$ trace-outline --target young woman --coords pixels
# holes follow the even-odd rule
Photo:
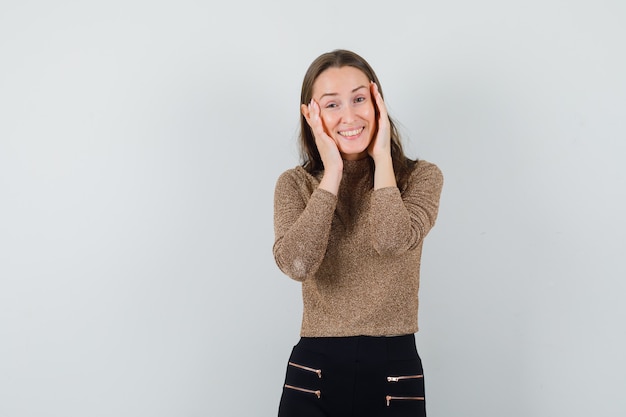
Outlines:
[[[404,154],[397,129],[388,115],[378,78],[366,60],[351,51],[337,50],[320,56],[311,64],[304,78],[301,93],[301,125],[300,140],[303,164],[282,174],[276,183],[274,220],[275,232],[274,255],[278,266],[286,275],[302,283],[303,305],[301,337],[289,358],[278,417],[425,416],[424,383],[421,361],[416,349],[414,334],[418,329],[417,322],[420,259],[423,241],[436,220],[443,180],[440,170],[433,163],[408,159]]]

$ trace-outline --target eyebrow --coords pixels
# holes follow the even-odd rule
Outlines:
[[[337,93],[326,93],[321,96],[320,96],[319,100],[320,100],[326,96],[335,96],[340,95]],[[367,88],[366,86],[362,85],[355,88],[350,92],[353,93],[363,88]]]

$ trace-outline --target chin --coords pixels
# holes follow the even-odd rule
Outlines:
[[[369,140],[368,143],[363,143],[359,144],[355,143],[343,143],[344,146],[339,146],[340,152],[344,155],[344,159],[350,159],[350,157],[355,158],[357,157],[360,158],[366,157],[369,144]]]
[[[368,153],[367,152],[367,147],[363,148],[365,149],[358,148],[360,149],[349,148],[351,149],[340,149],[340,153],[342,154],[342,158],[345,160],[351,160],[362,159],[366,157],[367,157]]]

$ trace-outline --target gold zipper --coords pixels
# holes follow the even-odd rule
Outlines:
[[[284,386],[287,388],[295,390],[302,392],[316,395],[318,399],[321,398],[321,391],[319,390],[311,390],[293,386],[291,385],[285,384]]]
[[[297,364],[293,362],[288,362],[288,364],[294,367],[311,372],[313,372],[317,374],[318,376],[318,378],[322,378],[322,373],[321,369],[316,369],[309,367]]]
[[[412,379],[416,379],[423,378],[423,375],[412,375],[408,376],[388,376],[387,379],[388,382],[397,382],[401,380]]]
[[[391,396],[387,395],[386,398],[387,406],[390,406],[390,402],[393,400],[418,400],[422,401],[426,399],[423,397],[416,397],[396,396]]]

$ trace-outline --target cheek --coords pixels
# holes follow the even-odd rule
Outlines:
[[[375,122],[375,110],[373,106],[368,106],[363,109],[361,116],[361,117],[366,120],[371,124],[373,125]]]
[[[336,117],[331,113],[321,113],[320,117],[324,126],[327,131],[327,133],[331,133],[331,132],[334,128],[334,127],[337,123]]]
[[[372,105],[370,112],[372,120],[376,121],[376,110]]]
[[[377,128],[377,126],[375,110],[373,107],[368,107],[363,116],[364,119],[368,121],[369,127],[369,137],[370,141],[373,138],[375,131]]]

